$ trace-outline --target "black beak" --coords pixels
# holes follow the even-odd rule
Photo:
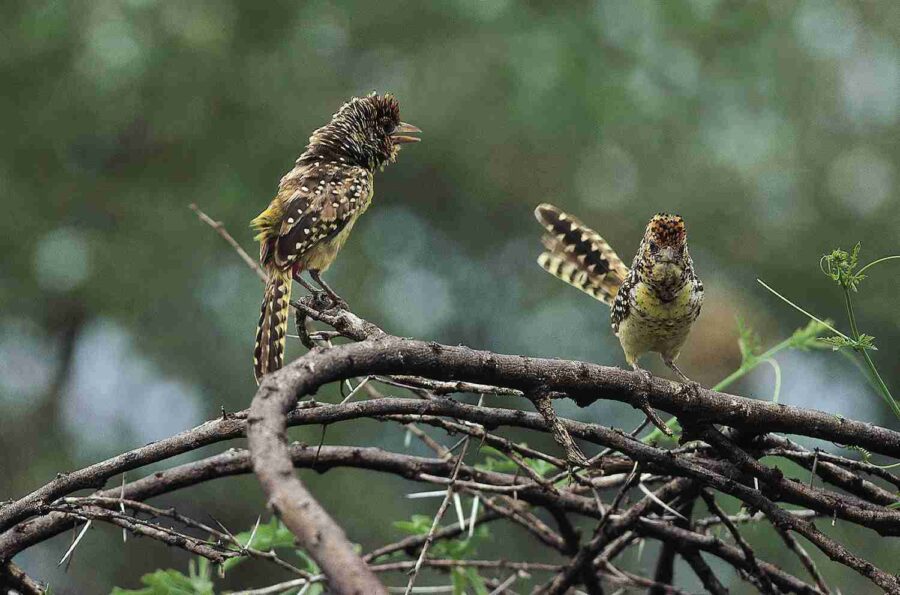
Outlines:
[[[420,138],[412,136],[408,136],[408,134],[421,133],[422,131],[417,127],[408,123],[401,122],[394,130],[391,134],[391,138],[394,143],[411,143],[420,142]]]

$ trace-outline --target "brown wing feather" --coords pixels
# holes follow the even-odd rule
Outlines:
[[[291,263],[314,246],[339,234],[361,209],[365,208],[370,195],[371,183],[371,174],[363,168],[340,166],[335,167],[321,166],[312,166],[312,170],[298,179],[286,181],[293,190],[284,205],[282,222],[277,241],[276,261],[281,267]]]

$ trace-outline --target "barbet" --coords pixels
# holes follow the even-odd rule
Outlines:
[[[538,258],[539,265],[552,275],[585,292],[611,307],[611,325],[621,344],[627,363],[649,383],[650,374],[638,366],[639,357],[648,352],[658,352],[667,366],[693,391],[699,387],[677,367],[676,361],[693,323],[699,315],[703,299],[703,286],[696,274],[688,249],[684,221],[680,216],[661,213],[654,216],[649,222],[631,268],[627,267],[603,238],[578,220],[550,204],[540,204],[535,211],[535,216],[548,233],[542,238],[546,250]]]
[[[311,277],[336,304],[344,302],[319,276],[332,264],[348,237],[357,219],[369,206],[372,199],[374,173],[396,158],[402,144],[421,140],[409,134],[422,132],[414,126],[400,121],[398,101],[390,94],[354,98],[342,106],[329,123],[313,132],[306,150],[297,160],[294,168],[281,179],[278,191],[268,208],[253,220],[251,225],[259,234],[255,237],[260,243],[260,260],[267,278],[257,331],[254,353],[254,372],[257,382],[266,374],[281,368],[283,364],[292,278],[311,291],[315,291],[300,275],[307,270]]]

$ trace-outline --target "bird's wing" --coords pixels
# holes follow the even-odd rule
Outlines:
[[[276,248],[276,262],[281,266],[285,266],[317,244],[336,236],[367,205],[372,189],[372,176],[366,169],[357,167],[314,165],[298,177],[292,178],[288,175],[282,182],[282,192],[289,193],[283,205],[283,215]]]

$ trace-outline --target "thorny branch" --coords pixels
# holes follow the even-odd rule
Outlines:
[[[623,569],[615,559],[630,548],[648,540],[666,542],[666,556],[682,556],[711,593],[727,593],[725,579],[702,556],[717,558],[763,592],[830,593],[827,574],[820,572],[813,557],[825,556],[852,569],[890,593],[900,593],[900,579],[860,557],[813,525],[817,519],[850,523],[890,539],[900,536],[900,510],[893,506],[900,477],[873,464],[807,448],[774,432],[781,432],[855,445],[888,457],[900,457],[900,432],[819,412],[704,390],[686,395],[676,383],[653,378],[648,395],[642,379],[627,371],[586,363],[508,355],[395,337],[344,309],[328,309],[309,296],[291,303],[305,317],[330,327],[325,342],[263,382],[249,410],[228,414],[182,433],[58,477],[28,495],[0,506],[0,585],[14,584],[22,593],[40,592],[40,586],[12,562],[13,556],[87,520],[110,523],[218,562],[243,555],[293,571],[297,587],[325,581],[333,593],[385,593],[384,576],[425,567],[445,572],[464,567],[498,575],[488,583],[499,592],[511,589],[524,573],[551,573],[541,592],[563,593],[578,585],[589,593],[601,593],[604,584],[677,593],[670,560],[661,562],[655,580]],[[294,468],[325,473],[337,467],[391,474],[445,490],[444,510],[455,491],[481,503],[468,522],[441,527],[439,514],[426,535],[411,536],[358,555],[341,528],[295,475]],[[272,507],[323,571],[314,577],[269,553],[242,547],[230,533],[143,501],[205,482],[255,471]],[[583,406],[602,399],[657,409],[678,417],[694,442],[672,450],[647,444],[620,430],[558,417],[550,399],[568,398]],[[516,524],[537,544],[563,557],[561,564],[503,560],[442,560],[429,556],[431,543],[463,538],[477,526],[502,522]],[[411,432],[436,453],[432,459],[378,449],[324,444],[321,449],[287,442],[285,431],[290,426],[346,423],[370,418]],[[766,521],[773,524],[788,550],[799,559],[814,583],[809,583],[760,558],[740,527]],[[108,481],[122,474],[208,445],[247,436],[251,450],[231,450],[103,490]],[[323,405],[310,399],[327,383],[366,378],[344,403]],[[561,447],[548,452],[516,443],[501,434],[510,427],[552,436]],[[513,464],[514,472],[490,471],[475,465],[481,443],[497,449]],[[808,476],[788,476],[760,459],[773,457],[797,463]],[[436,433],[462,436],[474,446],[456,457]],[[750,511],[727,515],[715,498],[722,493],[736,498]],[[505,407],[469,404],[451,397],[463,393],[486,395]],[[700,495],[711,516],[693,519],[691,502]],[[230,237],[221,225],[196,209],[198,215],[228,241]],[[794,535],[802,535],[818,549],[807,552]],[[710,532],[721,524],[727,531],[727,541]],[[584,457],[576,439],[599,454]],[[593,533],[583,540],[577,526],[588,526]],[[529,398],[540,413],[522,411]],[[94,491],[90,496],[72,496],[84,488]],[[341,335],[352,343],[332,346]],[[249,592],[275,592],[275,585]]]

